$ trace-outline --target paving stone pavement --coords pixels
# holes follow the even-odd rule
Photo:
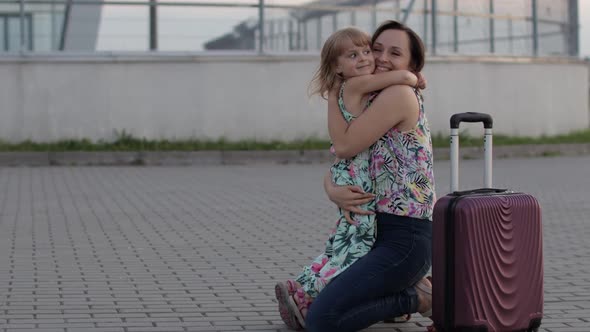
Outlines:
[[[129,331],[286,331],[277,312],[273,288],[276,281],[291,277],[321,251],[327,232],[335,220],[336,210],[323,193],[322,178],[328,168],[327,164],[285,165],[261,165],[182,167],[44,167],[0,168],[0,331]],[[495,185],[530,192],[538,198],[543,209],[545,268],[545,316],[541,331],[590,331],[590,175],[590,157],[495,160]],[[463,188],[481,186],[481,160],[468,160],[461,163]],[[378,324],[365,331],[425,331],[426,320],[414,317],[409,324]],[[439,196],[448,190],[449,162],[441,161],[435,164]]]

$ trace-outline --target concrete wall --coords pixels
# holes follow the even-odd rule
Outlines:
[[[65,138],[114,139],[116,130],[151,139],[210,138],[284,140],[313,137],[327,138],[326,105],[320,98],[307,98],[307,87],[317,65],[317,56],[226,56],[208,57],[188,55],[105,55],[57,57],[39,55],[28,57],[0,58],[0,139],[11,141],[30,139],[37,141],[52,141]],[[578,61],[519,58],[430,58],[424,71],[429,83],[425,95],[427,112],[434,132],[448,133],[448,117],[455,112],[475,111],[491,113],[495,119],[495,132],[516,135],[551,135],[589,127],[590,123],[588,95],[589,69],[588,64]]]

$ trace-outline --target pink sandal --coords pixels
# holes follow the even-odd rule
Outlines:
[[[297,288],[297,283],[291,280],[288,280],[284,283],[277,283],[275,287],[275,294],[278,301],[280,315],[285,324],[291,329],[300,330],[305,328],[305,319],[303,316],[303,310],[307,310],[313,301],[308,296],[302,287]]]
[[[294,295],[299,287],[296,281],[289,279],[285,282],[286,284],[289,295]]]
[[[293,313],[297,319],[299,324],[305,329],[305,319],[303,316],[303,310],[308,310],[313,301],[307,296],[307,295],[303,288],[298,288],[293,296],[290,297],[291,307]]]
[[[279,311],[281,318],[288,328],[295,330],[301,330],[305,327],[300,324],[299,319],[296,315],[298,312],[300,316],[301,315],[296,304],[294,302],[293,295],[298,291],[295,289],[293,289],[294,284],[293,284],[288,280],[286,283],[280,282],[275,285],[275,293],[278,303],[279,307]],[[292,310],[294,306],[295,310]]]

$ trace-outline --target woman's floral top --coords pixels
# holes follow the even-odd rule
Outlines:
[[[305,267],[303,271],[296,280],[310,296],[316,297],[328,282],[370,251],[375,241],[376,230],[375,215],[360,215],[350,214],[356,224],[350,224],[345,218],[341,209],[339,209],[339,215],[335,226],[330,233],[326,245],[325,252],[318,256],[310,265]],[[371,178],[369,165],[372,147],[351,158],[336,162],[331,168],[332,180],[337,185],[358,185],[366,192],[373,192],[373,182]],[[356,117],[347,111],[343,100],[344,82],[341,86],[338,101],[340,111],[348,123]],[[374,201],[359,207],[371,211],[376,210]],[[364,110],[370,105],[376,94],[371,94]]]
[[[403,132],[395,128],[388,131],[373,147],[372,152],[371,175],[375,182],[375,188],[373,193],[377,195],[377,211],[402,216],[406,216],[426,220],[432,220],[433,207],[436,200],[433,170],[433,156],[430,129],[424,110],[422,97],[418,90],[414,90],[418,98],[420,107],[419,119],[415,127],[411,130]]]

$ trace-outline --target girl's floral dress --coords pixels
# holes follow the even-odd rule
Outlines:
[[[375,215],[356,215],[351,212],[351,218],[356,222],[353,226],[344,217],[343,211],[339,208],[339,215],[335,226],[332,230],[326,243],[325,252],[318,256],[310,265],[305,267],[296,280],[301,284],[306,293],[315,298],[324,287],[334,278],[370,251],[375,241],[376,231]],[[374,185],[370,175],[369,167],[373,146],[350,159],[340,160],[331,166],[332,181],[337,185],[354,185],[359,186],[366,192],[373,192]],[[343,99],[344,82],[341,86],[338,99],[339,108],[347,123],[356,118],[346,110]],[[361,209],[372,211],[376,210],[374,201],[360,206]],[[367,109],[377,94],[371,94],[363,111]]]

